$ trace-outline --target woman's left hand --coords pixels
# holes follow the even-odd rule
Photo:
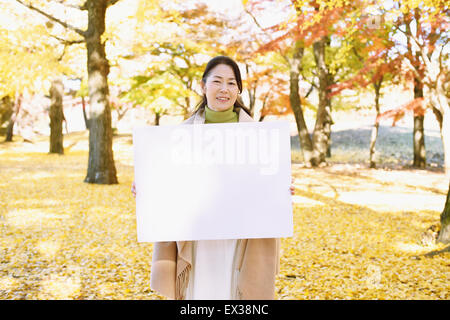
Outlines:
[[[294,195],[295,191],[295,186],[293,185],[293,181],[294,183],[292,176],[291,179],[291,184],[290,189],[291,195]]]

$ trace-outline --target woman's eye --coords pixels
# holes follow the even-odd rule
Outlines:
[[[229,85],[235,85],[235,83],[231,82],[230,81]]]
[[[220,83],[220,81],[216,80],[212,81],[215,83]]]

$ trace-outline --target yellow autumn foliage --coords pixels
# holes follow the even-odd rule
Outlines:
[[[131,136],[114,137],[114,151],[119,185],[95,185],[84,183],[88,159],[87,132],[67,134],[64,139],[65,156],[47,154],[48,138],[44,137],[32,144],[24,143],[17,136],[14,143],[0,143],[0,299],[164,299],[149,289],[152,244],[136,242],[135,202],[130,190],[133,177]],[[296,190],[294,201],[294,237],[282,239],[281,269],[276,281],[276,299],[449,299],[449,247],[433,244],[424,245],[420,240],[421,233],[430,225],[437,222],[445,199],[445,187],[440,173],[400,172],[338,166],[307,170],[293,163],[293,173]],[[394,195],[407,200],[403,205],[399,203]]]

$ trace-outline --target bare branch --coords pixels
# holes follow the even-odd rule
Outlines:
[[[69,24],[54,17],[39,9],[35,7],[30,4],[26,4],[21,0],[16,0],[17,2],[26,7],[30,9],[39,13],[49,19],[61,25],[66,28],[74,31],[80,35],[84,37],[85,37],[85,31],[82,30],[70,25]]]
[[[67,4],[63,1],[65,0],[53,0],[56,2],[66,7],[71,8],[77,9],[80,10],[87,10],[87,7],[85,5],[81,6],[79,6],[72,4]]]
[[[60,62],[61,62],[65,54],[66,49],[67,45],[64,45],[63,48],[62,55],[61,53],[60,57],[58,57],[57,61]]]
[[[108,4],[108,7],[113,5],[117,3],[117,2],[121,0],[109,0],[107,6]]]
[[[265,32],[264,28],[261,26],[253,14],[247,9],[245,9],[245,12],[250,15],[250,16],[253,20],[260,30]]]
[[[419,49],[419,51],[425,64],[428,66],[432,63],[426,54],[423,45],[421,45],[418,39],[410,32],[408,33],[402,30],[397,26],[396,28],[395,26],[395,30],[397,30],[403,33],[408,39],[408,37],[412,39],[417,45]]]
[[[82,10],[88,10],[88,0],[86,0],[82,6],[79,8]]]
[[[272,41],[273,39],[272,35],[267,32],[259,23],[256,18],[253,14],[253,13],[248,10],[249,9],[244,9],[247,14],[250,15],[250,16],[255,23],[258,28]]]
[[[73,40],[69,40],[63,39],[53,35],[49,35],[52,37],[56,39],[62,43],[62,44],[67,45],[80,44],[85,42],[85,40],[83,39]]]
[[[442,53],[444,49],[444,47],[446,47],[449,42],[450,39],[446,39],[445,43],[442,46],[440,50],[438,58],[440,70],[444,69],[443,68],[442,59],[443,59],[443,55]]]
[[[312,83],[309,89],[304,98],[307,98],[313,90],[314,87],[317,87],[313,84]]]
[[[412,65],[411,61],[407,58],[405,58],[404,61],[406,62],[408,66],[414,74],[415,77],[419,79],[421,79],[422,78],[419,73],[417,69]]]

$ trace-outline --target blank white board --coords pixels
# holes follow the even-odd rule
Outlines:
[[[133,128],[134,167],[135,171],[137,232],[138,242],[180,241],[197,240],[268,238],[289,237],[293,235],[292,201],[289,187],[291,183],[291,160],[289,124],[286,120],[272,122],[254,122],[165,126],[147,126]]]

